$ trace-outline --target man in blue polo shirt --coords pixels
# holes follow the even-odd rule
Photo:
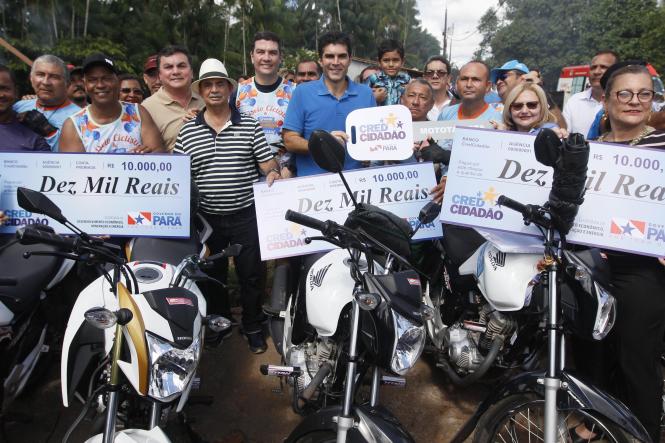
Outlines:
[[[355,83],[346,75],[351,61],[351,41],[347,34],[340,32],[328,32],[319,39],[319,55],[323,73],[320,79],[299,85],[295,90],[288,107],[282,133],[286,149],[296,155],[297,176],[305,176],[327,172],[317,166],[309,154],[308,147],[308,139],[314,130],[321,129],[329,131],[342,142],[346,142],[345,123],[347,115],[354,110],[377,106],[370,87]],[[352,159],[346,152],[345,169],[355,169],[361,167],[360,162]]]

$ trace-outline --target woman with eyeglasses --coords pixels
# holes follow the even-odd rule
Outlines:
[[[144,98],[144,93],[138,78],[133,75],[129,74],[122,74],[118,77],[120,82],[120,89],[119,100],[124,102],[135,103],[141,103]]]
[[[567,131],[558,127],[556,117],[549,109],[546,95],[543,89],[537,84],[530,82],[522,82],[516,86],[508,93],[503,110],[503,122],[495,125],[497,129],[507,130],[537,134],[541,129],[548,128],[553,129],[559,136],[563,138],[567,136]]]
[[[663,381],[660,359],[665,331],[665,260],[636,254],[605,250],[610,265],[613,287],[611,291],[617,301],[617,319],[610,336],[602,343],[576,343],[576,366],[623,401],[642,423],[654,442],[660,441],[660,422],[662,405]],[[645,66],[629,65],[618,69],[609,76],[604,92],[604,108],[609,120],[610,130],[600,137],[598,141],[660,149],[665,149],[665,132],[658,131],[647,125],[651,113],[654,90],[653,80]],[[571,435],[574,439],[598,439],[598,435],[580,424]],[[629,234],[634,228],[627,224],[624,232]]]

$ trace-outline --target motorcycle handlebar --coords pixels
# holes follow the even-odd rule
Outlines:
[[[497,200],[498,205],[507,207],[526,216],[528,211],[527,206],[512,199],[503,195],[500,195]]]
[[[315,229],[321,232],[325,232],[327,226],[327,222],[323,222],[319,220],[295,211],[287,210],[285,215],[285,219],[289,221]]]
[[[16,236],[20,243],[25,245],[36,244],[47,244],[52,245],[67,251],[74,251],[78,245],[78,238],[70,238],[61,236],[57,234],[27,226],[18,229],[16,232]]]

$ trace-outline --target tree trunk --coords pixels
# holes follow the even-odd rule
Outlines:
[[[343,30],[342,27],[341,12],[340,7],[339,0],[336,0],[337,12],[338,13],[339,29],[341,31]]]
[[[56,0],[51,0],[51,12],[53,25],[54,37],[55,42],[57,43],[58,37],[58,32],[56,16]]]
[[[246,51],[246,47],[245,26],[245,1],[243,1],[242,3],[241,1],[242,15],[242,31],[243,63],[243,75],[247,75]]]
[[[85,13],[84,20],[84,24],[83,37],[86,37],[87,35],[87,29],[88,25],[89,13],[90,0],[86,0]]]
[[[70,31],[70,35],[71,39],[75,39],[75,20],[76,16],[75,13],[76,7],[76,2],[77,1],[73,0],[71,2],[71,14]]]

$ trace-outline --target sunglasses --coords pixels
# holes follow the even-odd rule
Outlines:
[[[443,77],[449,74],[447,73],[449,72],[442,70],[428,70],[424,71],[424,76],[427,77],[434,77],[435,73],[438,77]]]
[[[308,76],[318,76],[318,72],[314,71],[309,71],[305,72],[297,72],[297,76],[303,77]]]
[[[525,105],[529,110],[533,110],[537,109],[540,103],[537,101],[534,101],[530,102],[525,102],[523,103],[519,102],[515,102],[511,104],[510,109],[514,111],[518,111],[522,110]]]
[[[134,93],[136,95],[143,95],[143,91],[139,89],[125,88],[121,88],[120,91],[121,93],[126,94]]]
[[[497,81],[502,80],[500,81],[505,81],[508,77],[514,74],[516,75],[518,74],[514,71],[504,71],[497,75]]]

